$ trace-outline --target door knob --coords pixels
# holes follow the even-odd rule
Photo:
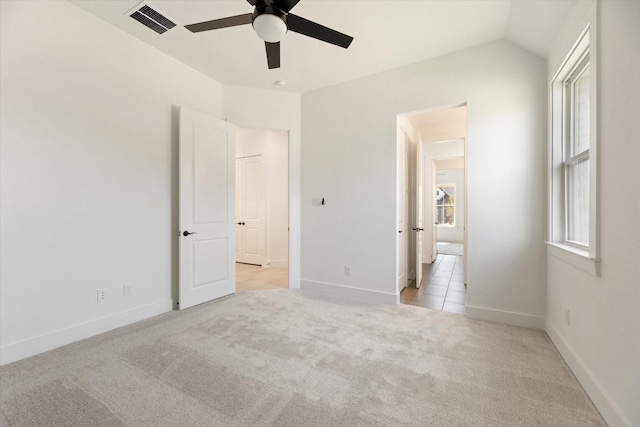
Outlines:
[[[422,228],[417,227],[419,228],[414,228],[411,230],[418,232],[425,230]]]
[[[188,236],[192,234],[197,234],[197,232],[193,232],[185,231],[183,232],[183,236],[187,237]]]

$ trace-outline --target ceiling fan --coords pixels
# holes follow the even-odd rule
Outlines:
[[[260,38],[265,41],[268,69],[280,68],[280,42],[288,30],[345,48],[349,46],[353,39],[352,37],[290,13],[290,10],[301,0],[247,0],[254,8],[253,13],[239,15],[187,25],[184,26],[193,33],[248,24],[252,24],[255,31]]]

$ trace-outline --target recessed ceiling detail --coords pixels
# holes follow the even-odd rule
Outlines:
[[[128,13],[131,18],[159,34],[163,34],[170,29],[176,26],[174,22],[150,6],[145,2],[144,2]]]

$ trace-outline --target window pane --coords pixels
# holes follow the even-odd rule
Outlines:
[[[454,202],[455,197],[454,190],[455,192],[455,187],[451,186],[444,186],[443,188],[442,186],[444,193],[445,191],[444,204],[447,205],[452,205],[456,202]]]
[[[455,185],[450,184],[446,185],[440,185],[436,187],[436,209],[437,223],[444,225],[455,225]]]
[[[567,166],[567,181],[568,187],[567,202],[568,206],[567,225],[567,240],[587,246],[589,245],[589,158],[587,157]]]
[[[454,207],[452,206],[446,206],[448,207],[444,207],[444,224],[450,225],[454,225]]]
[[[589,148],[590,144],[589,138],[590,116],[589,77],[589,67],[588,65],[582,75],[574,81],[573,86],[574,124],[573,122],[573,151],[572,155],[576,155]]]

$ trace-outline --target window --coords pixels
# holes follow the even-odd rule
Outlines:
[[[551,253],[594,274],[598,274],[597,226],[596,209],[597,198],[596,177],[596,99],[595,56],[589,42],[589,28],[587,28],[573,47],[551,82],[551,110],[550,179],[549,244]]]
[[[587,52],[573,72],[563,82],[564,89],[563,100],[565,105],[564,112],[563,126],[564,136],[563,141],[565,182],[564,186],[566,219],[565,242],[571,244],[585,248],[589,247],[589,155],[590,137],[589,126],[590,122],[589,75],[589,57]]]
[[[455,226],[455,184],[447,184],[445,185],[440,185],[436,187],[436,221],[438,225]]]

